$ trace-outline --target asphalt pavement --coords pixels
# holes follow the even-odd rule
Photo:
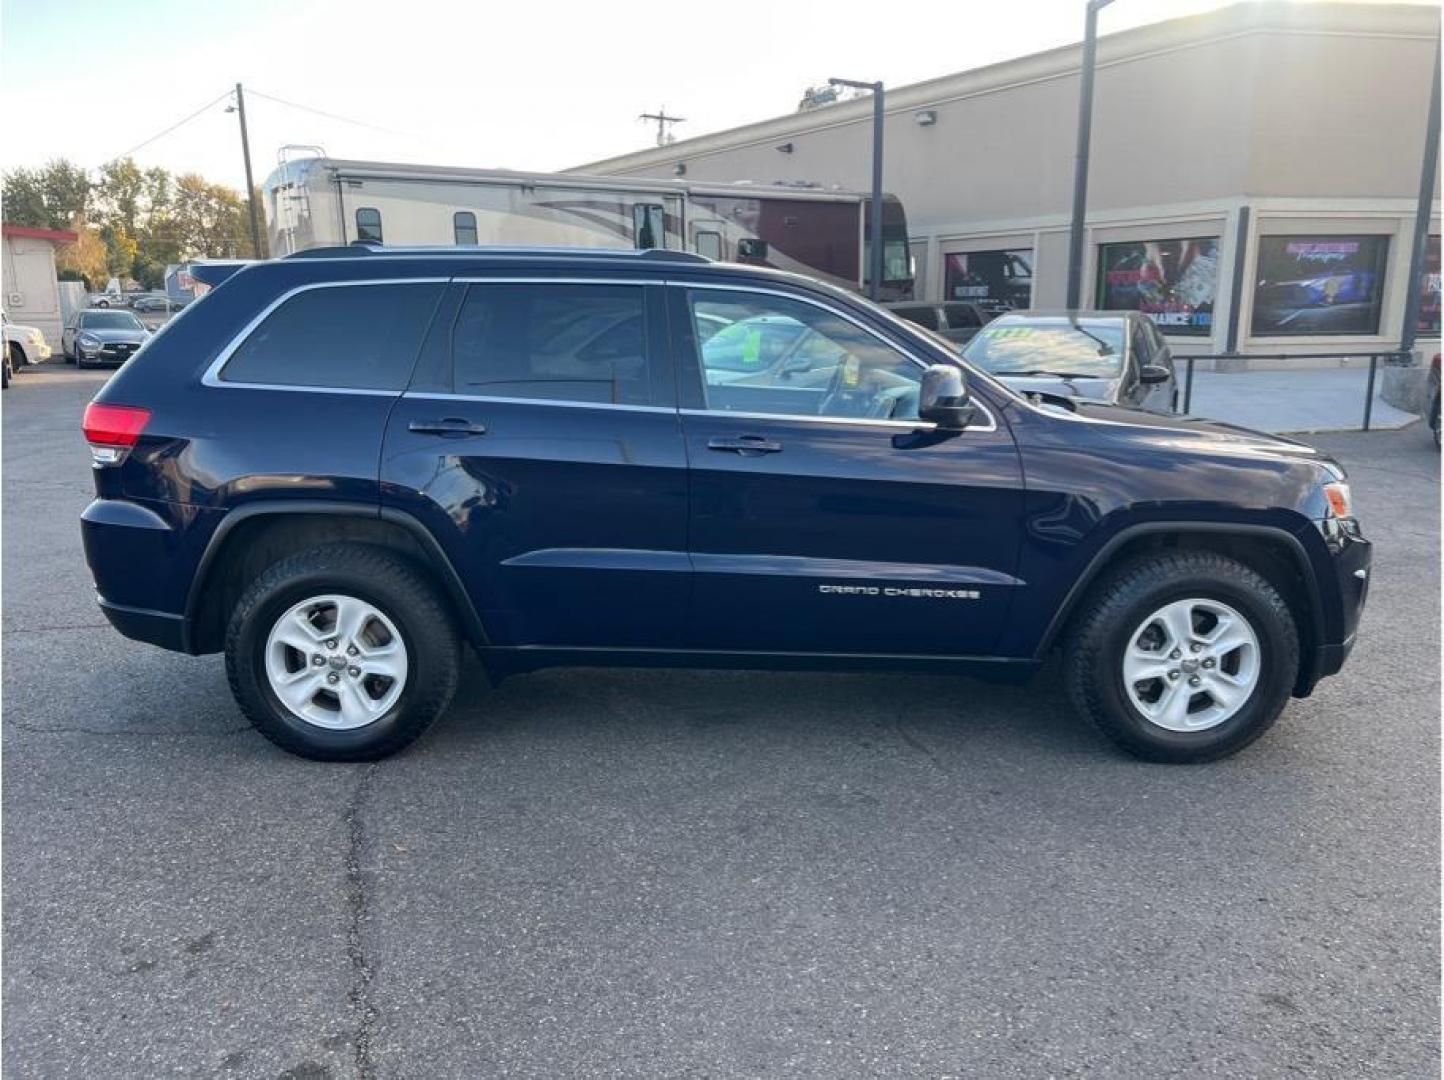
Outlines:
[[[1316,438],[1350,468],[1365,531],[1376,542],[1375,583],[1352,662],[1240,757],[1207,766],[1163,767],[1121,757],[1068,711],[1053,670],[1024,688],[942,677],[575,670],[525,674],[491,689],[473,662],[453,712],[410,752],[374,766],[323,765],[289,757],[249,730],[230,698],[220,658],[175,655],[120,638],[95,609],[76,522],[92,491],[79,413],[106,376],[51,364],[18,376],[3,399],[3,1068],[8,1077],[882,1077],[1423,1077],[1439,1075],[1439,457],[1421,429]]]

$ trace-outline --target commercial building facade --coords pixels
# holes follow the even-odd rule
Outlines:
[[[1264,0],[1106,36],[1099,43],[1082,296],[1093,306],[1142,309],[1154,316],[1180,353],[1256,353],[1390,349],[1400,340],[1440,9],[1406,4],[1292,4]],[[1073,46],[887,91],[885,185],[906,207],[919,299],[997,298],[1017,306],[1056,307],[1064,304],[1081,48]],[[858,99],[577,167],[578,172],[868,188],[872,102]],[[1435,205],[1420,335],[1439,335],[1439,224]]]

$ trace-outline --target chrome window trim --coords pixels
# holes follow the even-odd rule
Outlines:
[[[837,417],[795,414],[750,412],[714,409],[679,409],[679,415],[705,417],[731,417],[756,420],[778,420],[791,422],[849,426],[863,426],[914,431],[936,430],[937,426],[935,422],[920,420],[903,420]],[[992,430],[978,426],[976,430]],[[976,429],[971,424],[967,430]]]
[[[661,286],[668,283],[660,279],[629,277],[625,278],[528,275],[469,276],[454,276],[450,280],[459,283],[488,283],[505,284],[518,283],[604,285],[625,286]]]
[[[492,404],[509,404],[533,406],[548,406],[676,415],[678,410],[672,407],[639,405],[620,403],[578,401],[565,399],[554,399],[462,394],[426,391],[407,391],[401,396],[410,400],[464,401]]]
[[[849,322],[880,343],[925,370],[930,364],[903,347],[882,336],[875,330],[851,315],[821,300],[778,289],[749,285],[700,283],[693,281],[667,283],[693,291],[717,291],[744,292],[775,296],[812,305]],[[865,424],[873,426],[906,427],[914,429],[935,429],[937,425],[930,421],[882,420],[862,418],[828,417],[765,413],[747,413],[716,409],[690,410],[679,410],[684,415],[727,415],[757,419],[776,418],[807,422]],[[991,409],[981,402],[971,402],[987,416],[987,424],[971,423],[961,430],[989,432],[997,431],[997,421]],[[705,395],[705,367],[702,375]]]
[[[450,279],[446,277],[415,277],[411,278],[385,278],[314,282],[297,286],[281,294],[265,307],[234,335],[208,367],[201,378],[202,385],[213,388],[280,390],[321,393],[335,393],[368,396],[399,396],[406,388],[388,389],[315,386],[280,383],[258,383],[222,380],[220,375],[225,365],[244,342],[273,312],[290,299],[304,292],[327,288],[407,284],[447,284]]]

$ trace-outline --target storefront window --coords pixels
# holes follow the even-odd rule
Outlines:
[[[1441,328],[1441,237],[1437,235],[1428,236],[1422,276],[1418,330],[1425,333],[1438,334]]]
[[[1100,245],[1097,302],[1099,310],[1134,310],[1149,315],[1163,332],[1170,335],[1206,336],[1211,333],[1218,274],[1218,238],[1193,238]]]
[[[1251,329],[1255,336],[1377,334],[1379,327],[1385,262],[1389,239],[1385,236],[1264,236],[1259,239],[1258,268]]]
[[[1031,306],[1033,271],[1033,249],[1011,249],[947,254],[945,258],[944,300],[969,300],[995,312]]]

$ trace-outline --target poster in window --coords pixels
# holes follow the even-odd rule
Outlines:
[[[1265,236],[1259,238],[1257,281],[1254,294],[1252,329],[1254,335],[1324,335],[1377,334],[1379,327],[1385,261],[1389,238],[1385,236]]]
[[[1100,245],[1097,307],[1103,310],[1134,310],[1149,315],[1164,334],[1206,336],[1211,333],[1218,274],[1218,238],[1192,238]]]
[[[944,299],[972,301],[992,313],[1031,306],[1033,249],[1028,248],[947,254],[945,260]]]
[[[1418,331],[1431,334],[1439,334],[1441,326],[1441,235],[1430,235],[1427,240],[1423,270],[1420,285],[1421,292],[1419,314]]]

